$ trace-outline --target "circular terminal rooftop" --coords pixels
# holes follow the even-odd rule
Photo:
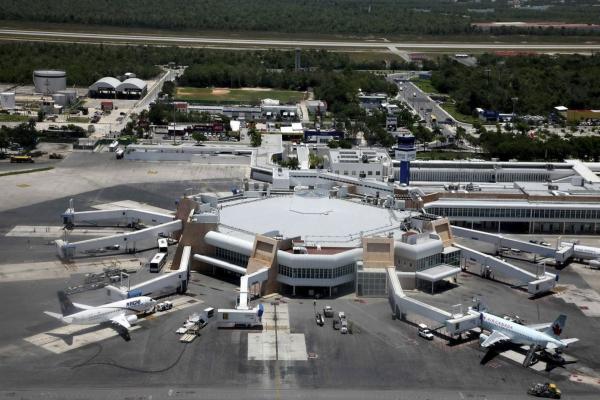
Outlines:
[[[286,238],[300,237],[307,242],[328,245],[354,246],[359,243],[361,237],[382,234],[399,228],[400,224],[410,213],[367,205],[359,202],[328,197],[328,192],[314,191],[302,191],[291,196],[273,197],[259,200],[251,199],[241,202],[224,206],[220,211],[220,232],[245,235],[264,234],[273,235],[278,233]]]

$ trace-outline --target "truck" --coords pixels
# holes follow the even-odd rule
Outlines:
[[[260,305],[250,310],[226,309],[217,309],[217,324],[218,328],[253,328],[263,326],[259,314],[259,309],[264,306]]]

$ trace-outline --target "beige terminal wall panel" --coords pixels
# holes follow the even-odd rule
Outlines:
[[[277,258],[278,242],[276,239],[261,235],[256,235],[252,254],[248,261],[246,272],[247,274],[251,274],[263,268],[269,268],[267,283],[266,281],[261,287],[263,295],[274,293],[278,291],[279,285],[277,281],[277,275],[278,271],[277,264]]]
[[[363,268],[386,268],[394,265],[394,238],[386,238],[372,237],[370,238],[363,238]]]

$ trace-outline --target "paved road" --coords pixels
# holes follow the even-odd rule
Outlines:
[[[0,29],[0,37],[21,38],[43,38],[76,42],[93,40],[104,41],[122,41],[146,43],[150,42],[195,44],[200,45],[216,44],[221,45],[246,45],[255,46],[310,47],[322,48],[326,47],[349,48],[377,48],[388,49],[392,47],[400,49],[444,49],[477,50],[541,50],[545,51],[556,50],[569,52],[587,50],[600,50],[600,44],[592,43],[560,44],[518,43],[500,43],[496,42],[480,43],[426,43],[349,41],[287,40],[253,39],[225,38],[186,36],[170,36],[127,34],[115,34],[34,30]]]
[[[444,110],[434,101],[430,99],[428,95],[411,82],[406,81],[398,83],[399,90],[397,98],[403,101],[411,107],[420,117],[426,121],[428,125],[432,128],[431,123],[431,115],[435,115],[438,122],[444,122],[448,117],[456,124],[456,120]],[[454,136],[454,128],[452,128],[448,125],[440,123],[438,125],[440,129],[445,136]]]

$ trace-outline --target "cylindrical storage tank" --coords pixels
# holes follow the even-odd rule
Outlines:
[[[56,93],[52,95],[52,99],[54,100],[55,104],[60,106],[64,107],[68,104],[67,102],[67,98],[65,94],[57,93]]]
[[[62,94],[64,94],[65,95],[67,100],[67,104],[73,104],[77,98],[77,93],[75,89],[65,89],[67,90],[62,90],[57,93]]]
[[[3,92],[5,93],[0,93],[0,108],[5,109],[14,109],[15,107],[15,93],[13,92]]]
[[[62,90],[66,90],[66,72],[58,70],[37,70],[33,72],[33,80],[35,88],[36,93],[48,94],[52,94]]]

